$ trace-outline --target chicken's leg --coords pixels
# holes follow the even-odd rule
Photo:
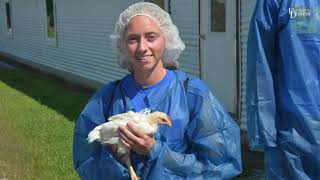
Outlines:
[[[131,180],[139,180],[139,179],[134,170],[131,164],[131,162],[130,158],[126,158],[125,163],[128,169],[130,174]]]
[[[132,166],[130,158],[130,149],[124,145],[120,140],[118,143],[117,151],[117,155],[121,160],[121,161],[125,163],[128,169],[130,174],[131,180],[139,180],[139,178],[136,174]]]

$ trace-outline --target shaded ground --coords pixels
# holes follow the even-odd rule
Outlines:
[[[235,179],[243,180],[244,179],[250,179],[254,180],[265,179],[263,170],[264,166],[263,161],[263,152],[253,152],[249,150],[245,132],[242,132],[242,153],[243,173]],[[23,68],[32,74],[38,77],[45,78],[49,81],[55,84],[64,88],[88,95],[88,96],[92,95],[95,91],[95,89],[90,88],[69,82],[61,78],[51,75],[43,73],[38,70],[26,65],[17,62],[4,56],[0,55],[0,70],[5,68],[6,69]],[[64,108],[54,107],[59,111],[64,112]],[[0,161],[0,168],[1,166],[1,159]],[[0,176],[0,180],[3,178]]]
[[[251,151],[249,149],[246,132],[242,131],[241,134],[241,143],[242,143],[241,147],[242,155],[242,160],[243,172],[240,177],[235,178],[241,180],[247,179],[252,180],[261,180],[265,179],[264,170],[264,156],[263,152],[259,152]]]
[[[87,95],[92,95],[95,91],[94,89],[80,85],[73,83],[70,82],[62,78],[52,75],[44,73],[39,70],[24,64],[20,63],[0,54],[0,69],[3,68],[10,68],[8,69],[17,68],[23,68],[29,72],[35,75],[47,78],[48,80],[64,88],[69,88],[67,89],[73,90],[78,92],[83,93]]]

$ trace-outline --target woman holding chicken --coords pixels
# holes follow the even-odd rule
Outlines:
[[[129,179],[128,170],[113,151],[111,147],[103,146],[98,143],[90,144],[86,141],[89,132],[97,126],[106,122],[109,117],[130,111],[138,112],[147,108],[152,111],[160,111],[165,113],[171,118],[172,128],[161,126],[154,136],[149,136],[140,131],[133,122],[119,128],[120,141],[132,150],[131,161],[138,176],[142,179],[229,179],[241,173],[240,132],[239,128],[202,81],[181,71],[173,70],[178,68],[177,60],[180,54],[185,48],[184,44],[180,38],[178,30],[171,20],[170,15],[153,3],[141,2],[132,5],[120,14],[114,33],[111,37],[115,46],[115,50],[119,55],[119,63],[122,68],[128,69],[131,73],[120,80],[111,83],[103,87],[94,95],[80,115],[75,127],[74,136],[74,164],[77,172],[82,179]]]

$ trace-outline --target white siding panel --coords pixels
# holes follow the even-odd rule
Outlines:
[[[256,0],[241,0],[240,15],[240,32],[241,60],[241,129],[245,130],[246,132],[247,128],[247,124],[246,107],[246,70],[247,50],[247,46],[248,32],[250,24],[251,17],[256,3]]]
[[[170,0],[170,12],[172,19],[174,23],[179,29],[180,35],[186,46],[186,48],[179,58],[180,68],[181,69],[193,75],[200,77],[199,42],[199,9],[197,0]]]
[[[84,0],[56,0],[56,19],[57,37],[55,45],[49,42],[46,37],[46,22],[44,0],[12,0],[13,30],[12,36],[6,33],[4,19],[5,15],[4,8],[4,1],[0,0],[0,23],[1,27],[0,34],[0,52],[10,54],[26,60],[48,66],[55,69],[64,71],[101,83],[105,83],[120,78],[128,72],[118,67],[117,63],[116,56],[112,51],[109,36],[113,31],[115,22],[116,22],[120,13],[131,4],[139,1],[135,0],[108,0],[94,0],[90,1]]]
[[[0,39],[1,37],[0,42],[3,41],[4,36],[5,32],[5,23],[6,25],[5,18],[5,8],[4,1],[2,0],[0,0]]]

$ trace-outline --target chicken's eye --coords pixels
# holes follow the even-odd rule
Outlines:
[[[166,119],[161,119],[162,122],[166,122]]]

